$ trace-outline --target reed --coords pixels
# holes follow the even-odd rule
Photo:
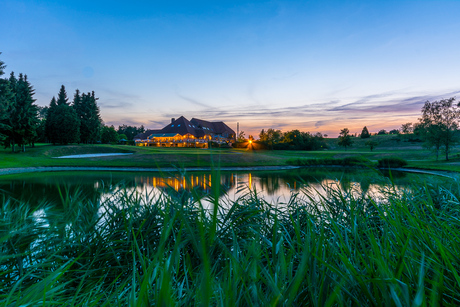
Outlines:
[[[119,189],[100,201],[84,201],[80,191],[62,191],[58,213],[46,203],[34,204],[4,196],[0,202],[0,301],[4,306],[72,305],[97,306],[192,305],[215,306],[395,306],[460,305],[460,207],[458,186],[445,187],[427,184],[413,187],[410,191],[397,191],[390,187],[385,192],[385,197],[377,199],[348,190],[344,192],[337,188],[327,188],[324,195],[307,188],[303,193],[293,195],[287,203],[269,204],[252,191],[233,201],[210,195],[211,208],[205,208],[193,192],[187,196],[155,195],[137,190]]]

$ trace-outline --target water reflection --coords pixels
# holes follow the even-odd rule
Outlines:
[[[269,202],[288,201],[292,193],[298,192],[306,187],[318,192],[324,191],[324,187],[337,187],[345,191],[353,190],[358,193],[371,194],[379,193],[382,187],[390,185],[389,174],[382,174],[372,170],[334,170],[314,169],[298,169],[300,170],[255,172],[221,172],[169,173],[165,174],[153,173],[109,172],[76,172],[38,173],[16,176],[0,177],[0,193],[34,204],[48,204],[62,208],[69,202],[68,195],[78,195],[79,201],[96,204],[121,187],[128,190],[134,190],[161,195],[165,194],[179,199],[193,197],[195,201],[206,201],[207,196],[212,195],[216,198],[222,198],[224,195],[233,201],[252,190]],[[400,172],[392,172],[391,177],[396,188],[400,189],[408,186],[418,180],[429,180],[432,176],[423,175]]]
[[[164,174],[153,173],[111,172],[78,172],[34,173],[25,175],[0,177],[0,204],[5,212],[19,212],[11,209],[14,205],[27,204],[27,214],[32,214],[30,222],[43,226],[53,231],[57,237],[65,237],[69,232],[78,233],[89,233],[108,210],[113,210],[114,207],[106,208],[106,203],[117,204],[117,197],[136,197],[140,195],[149,196],[140,201],[152,203],[170,198],[182,204],[200,204],[205,208],[212,208],[215,199],[219,200],[223,210],[233,201],[255,191],[259,197],[270,203],[282,205],[288,204],[292,196],[296,194],[301,198],[309,197],[317,200],[327,194],[327,189],[339,189],[344,193],[354,193],[372,195],[376,201],[383,196],[382,191],[386,186],[396,190],[407,189],[417,181],[431,181],[433,176],[396,172],[391,174],[393,182],[386,176],[371,170],[346,171],[317,169],[303,169],[298,170],[261,172],[172,173]],[[19,202],[6,201],[9,197]],[[127,193],[117,193],[121,189]]]

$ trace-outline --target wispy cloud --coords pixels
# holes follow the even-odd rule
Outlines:
[[[198,106],[206,108],[211,108],[211,106],[194,98],[188,97],[179,93],[179,91],[176,87],[175,92],[175,93],[179,98],[183,99],[183,100]]]
[[[133,104],[132,102],[124,101],[113,99],[108,99],[99,103],[98,103],[101,107],[109,109],[127,109],[132,108]]]
[[[454,96],[460,93],[460,91],[453,91],[437,94],[415,95],[402,91],[392,91],[348,99],[319,102],[309,104],[305,103],[297,106],[266,106],[259,104],[241,106],[231,105],[226,108],[205,108],[198,110],[192,108],[184,109],[182,114],[161,113],[161,116],[165,121],[150,121],[160,127],[172,117],[183,115],[189,118],[195,117],[207,120],[220,120],[233,123],[240,122],[241,129],[253,134],[263,128],[271,128],[284,130],[293,129],[299,129],[305,131],[319,131],[333,135],[338,132],[339,127],[347,127],[356,132],[365,125],[377,129],[392,129],[397,128],[406,121],[414,121],[418,118],[422,106],[427,100],[433,101]]]

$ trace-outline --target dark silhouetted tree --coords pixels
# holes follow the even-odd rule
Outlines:
[[[367,127],[365,125],[364,128],[362,130],[361,134],[361,138],[369,138],[370,136],[370,134]]]
[[[371,151],[372,152],[374,148],[378,145],[378,142],[373,140],[368,140],[370,141],[366,141],[365,144],[367,147],[368,145]]]
[[[58,98],[56,102],[58,106],[59,105],[69,105],[68,103],[68,99],[64,84],[63,86],[62,84],[58,94]]]
[[[244,131],[240,131],[238,136],[237,138],[237,142],[242,142],[246,141],[245,135]]]
[[[9,79],[10,89],[13,94],[13,97],[8,106],[6,124],[8,127],[6,140],[3,142],[7,146],[12,146],[12,150],[15,151],[15,146],[17,145],[22,146],[22,151],[25,151],[25,143],[33,144],[36,138],[36,132],[35,132],[38,121],[37,114],[37,107],[35,104],[35,99],[33,99],[34,91],[26,76],[20,74],[18,80],[14,75],[13,71]]]
[[[110,143],[114,143],[118,141],[118,134],[114,127],[112,126],[106,126],[104,125],[101,130],[102,130],[101,135],[101,143],[105,143],[103,144]]]
[[[14,97],[14,94],[10,86],[9,80],[7,79],[0,78],[0,142],[3,146],[8,147],[9,145],[9,140],[8,136],[10,135],[11,131],[11,124],[9,118],[9,114]],[[4,69],[5,67],[4,62],[0,61],[0,76],[4,75]]]
[[[448,98],[450,99],[445,99],[431,103],[427,101],[422,108],[422,116],[419,120],[418,131],[425,142],[426,146],[435,150],[437,159],[438,159],[439,151],[442,148],[448,161],[449,157],[449,153],[454,145],[458,142],[457,132],[458,130],[458,123],[460,115],[460,110],[458,106],[455,102],[455,98]]]
[[[413,132],[413,128],[412,123],[405,123],[407,124],[402,124],[401,128],[401,132],[404,134],[408,134],[412,132]]]
[[[117,133],[120,134],[124,134],[127,136],[128,140],[133,140],[134,136],[138,135],[136,134],[144,133],[145,131],[145,129],[143,125],[142,125],[138,128],[134,126],[129,126],[124,124],[124,125],[118,127]]]
[[[80,141],[86,144],[90,143],[94,143],[100,139],[101,127],[101,121],[100,112],[96,101],[99,99],[95,97],[94,92],[80,95],[79,89],[76,91],[72,105],[75,110],[80,121]]]
[[[53,96],[47,113],[46,126],[46,133],[50,142],[54,144],[63,144],[76,143],[80,141],[80,121],[74,108],[69,105],[64,85],[62,85],[59,92],[57,101]]]
[[[62,144],[66,145],[70,143],[77,143],[80,138],[80,122],[77,115],[75,111],[72,107],[68,105],[62,104],[63,105],[58,105],[54,111],[54,118],[53,120],[56,127],[54,133],[54,137],[55,143]]]
[[[16,94],[16,102],[21,110],[22,110],[21,123],[22,138],[23,140],[20,145],[22,145],[22,151],[25,152],[25,144],[31,144],[33,147],[37,137],[36,131],[39,120],[38,119],[38,108],[35,104],[35,99],[33,98],[34,92],[33,88],[28,80],[27,75],[22,76],[20,73],[18,83],[18,90]]]
[[[55,132],[58,128],[55,121],[55,114],[57,106],[56,100],[54,96],[50,102],[50,105],[47,112],[46,116],[45,127],[45,134],[49,142],[53,144],[56,144],[56,139]]]
[[[338,138],[338,145],[343,147],[346,149],[352,146],[353,142],[351,135],[349,133],[349,129],[347,128],[345,128],[341,130],[341,131]]]
[[[281,140],[283,134],[282,134],[281,130],[277,130],[270,128],[265,132],[263,129],[260,133],[259,136],[260,141],[266,145],[269,149],[273,149],[274,145],[278,144]]]

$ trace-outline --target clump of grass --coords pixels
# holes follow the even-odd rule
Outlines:
[[[300,166],[364,166],[368,167],[374,164],[368,159],[364,157],[360,156],[350,156],[352,157],[338,158],[321,158],[317,159],[303,158],[290,159],[285,162],[289,165]]]
[[[378,162],[378,167],[385,168],[394,168],[403,167],[407,165],[408,163],[407,161],[401,158],[397,157],[384,157],[386,158],[379,159]]]
[[[269,204],[253,191],[234,201],[210,196],[212,208],[206,210],[192,191],[190,197],[177,197],[171,194],[155,194],[123,189],[116,191],[100,203],[92,201],[78,202],[85,197],[63,190],[59,214],[53,212],[47,203],[34,207],[25,202],[5,197],[0,202],[0,301],[8,305],[75,305],[96,306],[157,305],[202,305],[245,306],[249,305],[324,306],[363,306],[386,305],[393,306],[460,305],[460,260],[460,207],[458,187],[449,188],[427,185],[400,192],[389,187],[382,200],[328,186],[324,195],[307,189],[304,194],[294,194],[287,203]]]

